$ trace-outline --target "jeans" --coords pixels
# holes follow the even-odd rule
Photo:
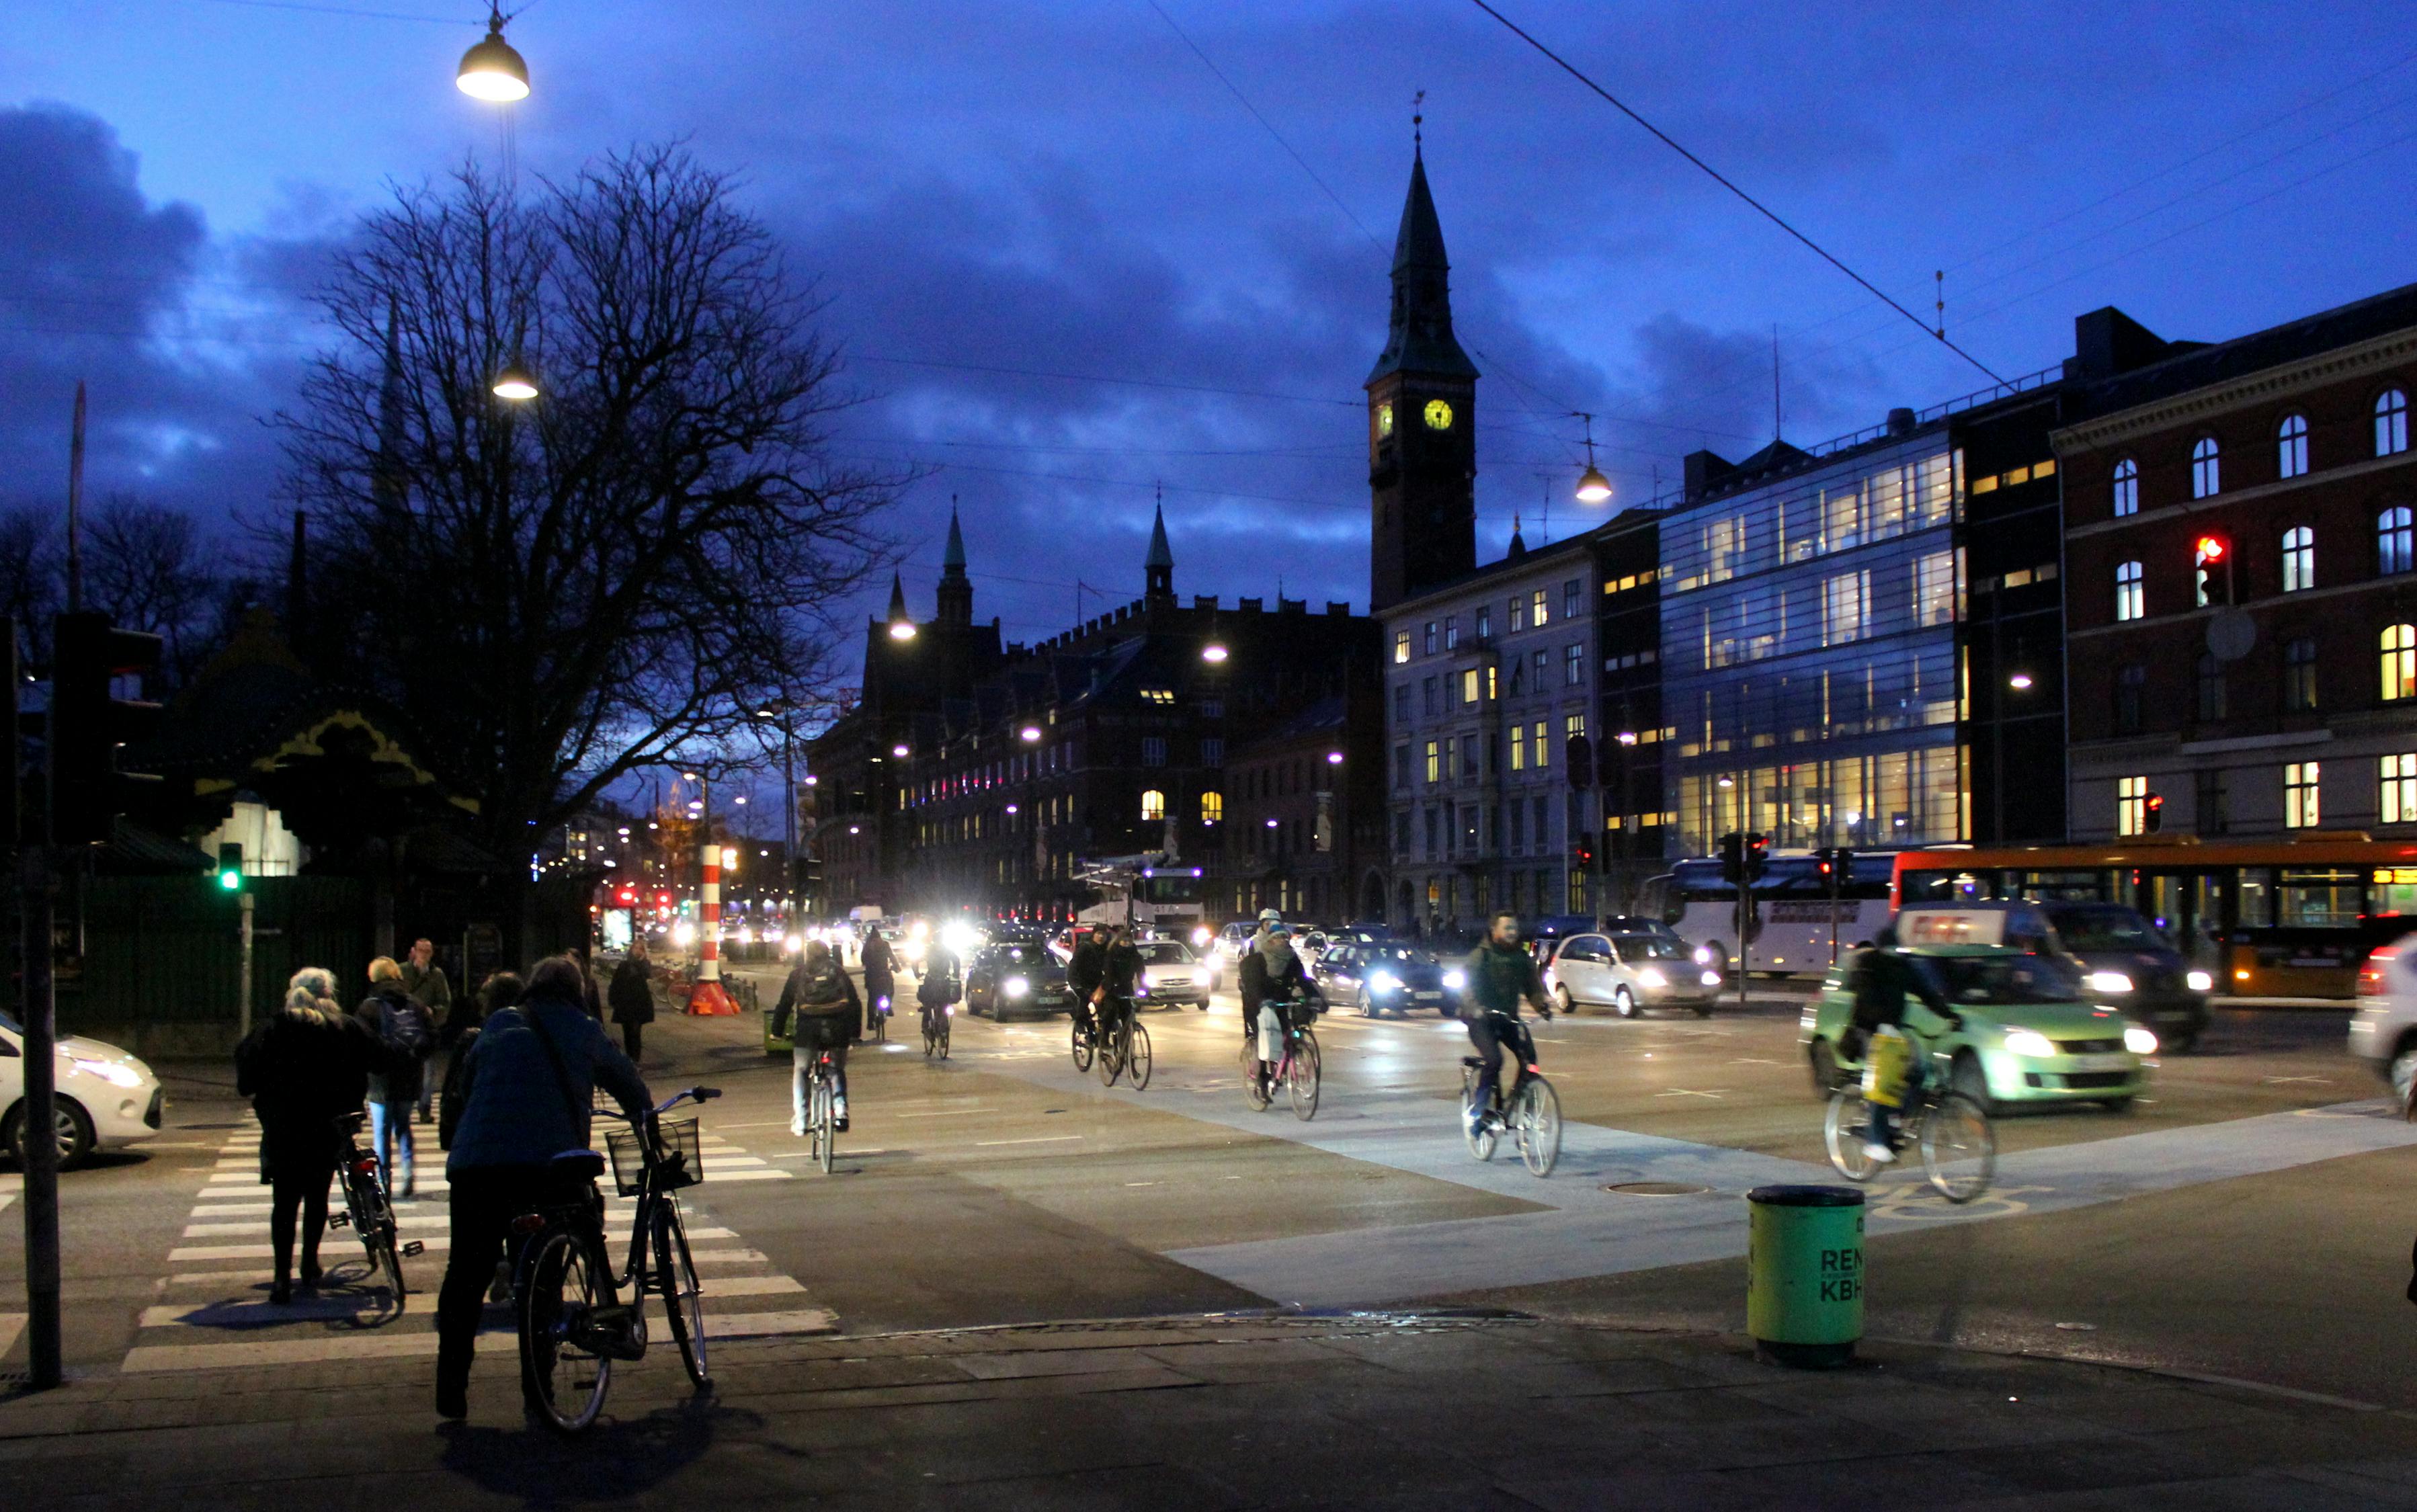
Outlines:
[[[1473,1103],[1469,1110],[1472,1113],[1482,1111],[1499,1100],[1498,1084],[1503,1063],[1503,1035],[1491,1015],[1482,1015],[1466,1022],[1467,1036],[1482,1060],[1482,1077],[1476,1095],[1480,1101]]]
[[[383,1176],[390,1194],[412,1183],[416,1154],[415,1140],[411,1120],[412,1099],[406,1098],[399,1101],[372,1100],[368,1104],[372,1125],[372,1140]],[[392,1160],[397,1144],[401,1149],[402,1183],[396,1181]]]
[[[466,1387],[481,1315],[514,1218],[540,1205],[547,1194],[547,1167],[514,1165],[467,1168],[452,1172],[449,1187],[450,1245],[437,1305],[438,1358],[436,1374],[440,1399],[447,1386]]]
[[[793,1122],[801,1125],[807,1117],[810,1072],[815,1057],[822,1051],[813,1046],[801,1042],[793,1047]],[[836,1096],[844,1100],[847,1095],[847,1080],[846,1071],[847,1047],[843,1044],[828,1051],[833,1063],[833,1081]]]

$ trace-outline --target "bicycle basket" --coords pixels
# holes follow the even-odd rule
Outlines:
[[[692,1118],[657,1121],[659,1162],[661,1188],[668,1191],[696,1185],[703,1180],[698,1121]],[[635,1128],[618,1127],[605,1130],[618,1196],[632,1197],[640,1192],[645,1172],[645,1159],[639,1142],[642,1136]]]

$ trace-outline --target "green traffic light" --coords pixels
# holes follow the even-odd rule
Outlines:
[[[221,888],[228,891],[239,891],[244,884],[240,871],[228,870],[220,873],[219,882]]]

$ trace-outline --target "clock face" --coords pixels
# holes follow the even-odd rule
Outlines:
[[[1379,403],[1376,412],[1376,431],[1380,438],[1389,437],[1394,433],[1394,412],[1391,402]]]
[[[1434,399],[1427,401],[1422,413],[1425,424],[1432,430],[1440,431],[1450,429],[1453,419],[1453,411],[1448,402],[1440,399]]]

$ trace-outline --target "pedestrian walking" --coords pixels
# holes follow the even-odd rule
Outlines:
[[[297,1215],[301,1220],[301,1286],[313,1290],[322,1278],[318,1249],[326,1229],[328,1193],[342,1146],[335,1121],[360,1110],[370,1071],[381,1060],[381,1049],[360,1022],[343,1014],[332,999],[335,976],[324,968],[307,967],[294,975],[284,1005],[244,1039],[235,1052],[237,1092],[250,1099],[260,1126],[260,1180],[272,1188],[270,1227],[275,1265],[269,1301],[282,1307],[292,1300]]]
[[[614,973],[608,993],[613,1021],[621,1028],[624,1051],[633,1065],[641,1061],[643,1028],[654,1020],[655,1010],[650,982],[652,969],[644,937],[632,938],[629,950]]]
[[[404,990],[426,1009],[440,1033],[452,1007],[452,992],[446,974],[433,963],[433,943],[423,937],[415,941],[401,966]],[[417,1106],[418,1120],[423,1124],[431,1121],[433,1088],[430,1079],[423,1078]]]
[[[809,1072],[815,1053],[831,1051],[835,1076],[833,1115],[837,1129],[848,1128],[846,1057],[848,1045],[860,1032],[864,1008],[853,983],[827,944],[815,940],[807,944],[798,964],[791,972],[773,1012],[770,1028],[775,1038],[789,1037],[793,1046],[793,1137],[804,1137]]]
[[[368,1091],[375,1152],[389,1191],[402,1200],[415,1198],[415,1142],[411,1120],[425,1077],[425,1065],[436,1050],[436,1031],[429,1011],[403,988],[402,966],[390,957],[378,957],[369,966],[371,990],[355,1014],[385,1048],[381,1064],[371,1075]],[[395,1180],[395,1157],[399,1151],[401,1180]]]
[[[438,1415],[457,1419],[467,1415],[466,1391],[481,1312],[515,1217],[566,1196],[549,1166],[555,1155],[590,1147],[590,1107],[600,1085],[635,1120],[651,1102],[638,1070],[585,1011],[581,969],[575,961],[559,956],[540,962],[529,977],[524,1000],[491,1013],[464,1058],[454,1134],[448,1158],[451,1239],[436,1312],[439,1345],[435,1390]]]
[[[461,1086],[469,1050],[479,1037],[486,1019],[496,1011],[518,1004],[524,997],[523,978],[510,972],[493,973],[478,991],[462,1001],[439,1031],[440,1044],[447,1053],[438,1126],[439,1148],[449,1153],[461,1113]]]

